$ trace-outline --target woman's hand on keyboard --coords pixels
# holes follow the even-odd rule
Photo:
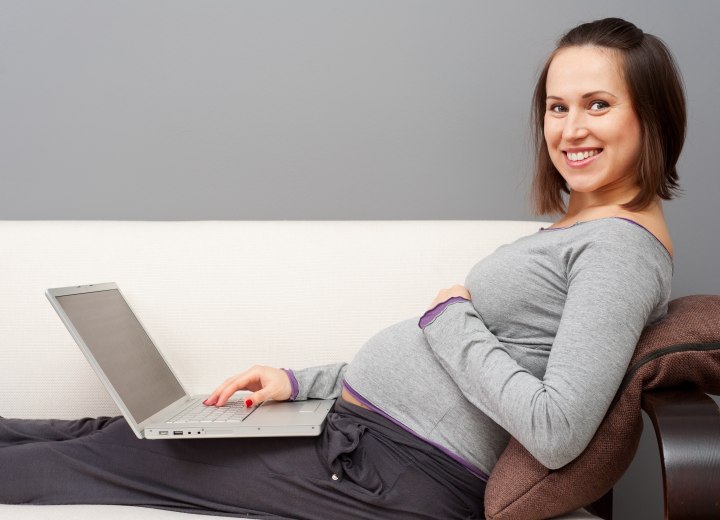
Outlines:
[[[281,369],[265,366],[257,365],[245,371],[229,378],[214,391],[203,403],[207,405],[223,406],[236,391],[247,390],[254,392],[246,398],[245,403],[248,407],[259,404],[269,399],[281,401],[289,399],[292,393],[292,385],[286,372]]]

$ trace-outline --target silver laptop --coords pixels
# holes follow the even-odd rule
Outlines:
[[[138,438],[157,439],[240,437],[309,436],[319,435],[334,400],[313,400],[293,402],[268,401],[256,407],[246,408],[242,397],[231,400],[224,407],[206,406],[201,403],[210,394],[192,396],[188,394],[129,306],[115,283],[100,284],[48,289],[46,295]]]

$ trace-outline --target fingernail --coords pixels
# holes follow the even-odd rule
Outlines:
[[[251,399],[247,399],[245,402],[245,406],[248,408],[253,406],[253,401]]]

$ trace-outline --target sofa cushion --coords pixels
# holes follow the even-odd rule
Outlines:
[[[692,384],[709,393],[720,394],[720,295],[696,295],[679,298],[670,302],[667,317],[643,330],[625,377],[607,414],[591,442],[581,455],[566,466],[552,471],[543,466],[515,438],[511,440],[492,472],[486,489],[485,502],[486,515],[489,520],[502,520],[509,519],[538,520],[557,516],[594,502],[610,490],[630,465],[636,451],[642,430],[641,401],[642,391]]]
[[[109,505],[4,505],[0,506],[0,517],[4,520],[228,520],[227,516],[188,513],[137,506]]]
[[[0,504],[0,517],[4,520],[227,520],[228,516],[221,516],[172,511],[136,506],[104,505],[8,505]],[[589,520],[598,518],[582,509],[557,518],[553,520]]]

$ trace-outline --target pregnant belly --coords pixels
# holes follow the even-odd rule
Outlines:
[[[362,347],[350,364],[344,377],[352,389],[374,406],[410,427],[425,430],[440,421],[449,406],[458,400],[464,400],[456,385],[435,358],[417,323],[418,318],[412,318],[390,326],[369,339]],[[357,400],[344,391],[343,398],[357,405]]]
[[[343,388],[341,393],[341,397],[344,401],[357,406],[373,411],[372,409],[354,397],[347,389]]]

